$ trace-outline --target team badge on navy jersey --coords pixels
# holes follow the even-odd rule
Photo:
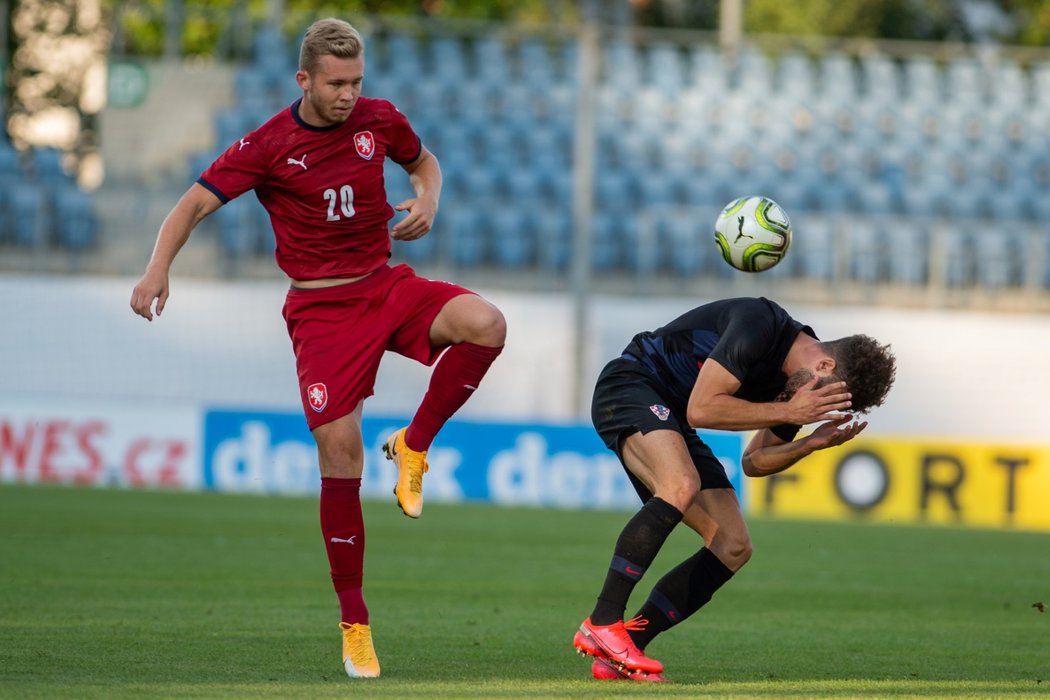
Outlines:
[[[363,159],[370,160],[374,154],[375,145],[373,135],[371,131],[362,131],[354,135],[354,145],[357,152]]]
[[[309,404],[314,411],[319,412],[323,411],[328,402],[327,386],[323,383],[313,383],[307,389],[307,396]]]
[[[662,421],[666,421],[668,419],[670,412],[668,408],[664,406],[658,404],[654,404],[649,407],[652,412]]]

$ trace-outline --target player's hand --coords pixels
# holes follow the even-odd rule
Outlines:
[[[788,407],[791,417],[790,422],[800,426],[822,421],[833,420],[841,417],[841,411],[847,411],[851,406],[851,395],[848,390],[845,382],[835,382],[819,388],[814,388],[819,379],[815,377],[797,390],[788,402]]]
[[[437,210],[437,203],[427,196],[420,198],[410,198],[399,203],[394,207],[395,211],[407,211],[408,215],[392,227],[392,237],[396,240],[415,240],[427,234],[431,229]]]
[[[806,439],[810,447],[815,451],[840,445],[854,438],[866,428],[868,424],[866,421],[854,421],[853,415],[846,413],[823,423],[814,430]]]
[[[157,300],[155,312],[158,317],[161,315],[169,295],[169,281],[167,271],[149,268],[133,290],[130,304],[133,311],[149,321],[153,321],[153,301]]]

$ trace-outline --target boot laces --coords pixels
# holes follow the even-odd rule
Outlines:
[[[640,615],[639,615],[629,620],[624,622],[624,629],[627,631],[643,631],[649,623],[649,620],[644,618]]]
[[[426,451],[418,452],[409,449],[406,444],[404,451],[400,457],[405,460],[409,479],[409,486],[411,491],[417,494],[421,494],[421,483],[423,474],[428,471],[428,464],[426,460]]]
[[[340,625],[348,645],[349,656],[354,664],[359,666],[368,664],[372,659],[372,647],[370,633],[364,626],[356,623],[352,624],[341,622]]]

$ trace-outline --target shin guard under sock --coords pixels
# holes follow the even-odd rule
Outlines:
[[[627,524],[618,538],[607,576],[590,619],[595,625],[607,625],[623,618],[625,607],[635,586],[655,558],[670,533],[683,517],[681,512],[665,501],[655,496],[649,500]]]
[[[711,599],[714,593],[735,574],[713,553],[705,547],[699,551],[670,571],[657,583],[638,614],[650,621],[645,629],[630,631],[631,637],[641,650],[658,634],[681,622],[696,612]]]
[[[362,595],[363,562],[365,542],[365,533],[360,501],[360,479],[321,478],[320,513],[321,528],[331,569],[331,578],[340,603],[342,622],[368,624],[368,611]]]
[[[435,436],[448,419],[465,403],[477,388],[488,369],[501,352],[503,347],[491,347],[468,343],[461,343],[449,347],[441,357],[434,370],[426,393],[421,404],[406,431],[405,442],[410,449],[417,451],[427,451]]]

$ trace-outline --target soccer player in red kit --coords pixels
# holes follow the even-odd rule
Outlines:
[[[438,430],[471,395],[503,347],[507,326],[499,309],[463,287],[418,277],[408,265],[388,266],[392,239],[411,241],[428,234],[437,211],[442,182],[438,160],[423,145],[404,115],[388,101],[360,96],[365,70],[364,41],[347,22],[332,18],[316,21],[304,35],[296,78],[304,96],[229,147],[184,194],[162,223],[151,259],[131,296],[132,310],[148,320],[161,315],[169,295],[169,265],[198,223],[228,201],[252,189],[269,214],[276,239],[275,261],[291,280],[283,311],[294,350],[304,412],[318,448],[321,477],[320,522],[342,617],[344,668],[350,677],[377,677],[380,673],[361,585],[365,536],[359,494],[364,458],[361,424],[363,401],[372,394],[381,357],[387,349],[429,365],[438,360],[427,391],[410,424],[391,436],[383,449],[398,467],[397,502],[405,514],[416,519],[422,511],[422,476],[427,470],[426,453]],[[392,207],[386,201],[383,163],[388,157],[407,171],[415,196]],[[388,229],[395,210],[408,214]]]

